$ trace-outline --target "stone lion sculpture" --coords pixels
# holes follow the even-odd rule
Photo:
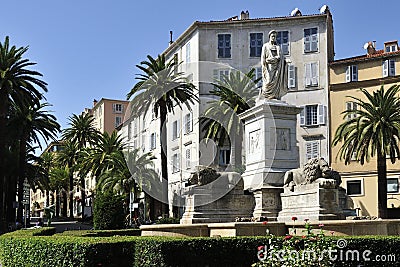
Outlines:
[[[341,182],[341,178],[339,173],[331,169],[327,162],[322,158],[313,158],[306,163],[303,168],[293,169],[286,172],[284,178],[284,187],[289,187],[292,192],[295,185],[302,185],[314,183],[318,182],[322,188],[335,188],[339,186]]]

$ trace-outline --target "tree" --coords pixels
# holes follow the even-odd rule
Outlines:
[[[70,177],[69,170],[68,168],[58,167],[56,166],[51,169],[49,175],[49,185],[51,189],[52,190],[56,192],[56,217],[60,216],[59,215],[61,193],[62,195],[63,203],[62,212],[62,216],[65,217],[67,216],[67,194],[69,178]]]
[[[26,176],[27,154],[27,149],[30,143],[37,143],[42,149],[39,137],[40,136],[46,141],[51,139],[56,140],[56,135],[60,129],[60,125],[56,122],[56,117],[43,109],[51,105],[47,103],[36,104],[34,103],[31,105],[24,105],[22,106],[12,105],[13,114],[10,120],[11,129],[14,131],[14,135],[19,139],[19,162],[18,185],[18,199],[19,205],[17,211],[17,220],[22,221],[23,206],[22,202],[23,196],[23,186]]]
[[[78,159],[78,155],[79,153],[77,144],[70,141],[71,140],[67,140],[63,142],[63,150],[62,150],[58,153],[56,158],[59,165],[62,166],[68,170],[69,178],[69,207],[70,213],[69,215],[72,220],[73,218],[73,203],[74,181],[74,173],[78,168],[79,167],[77,163]]]
[[[333,143],[334,146],[341,144],[337,157],[345,161],[345,164],[350,164],[351,159],[355,157],[362,165],[372,157],[376,157],[377,162],[378,184],[378,217],[383,218],[387,218],[387,167],[386,159],[388,155],[392,165],[400,155],[399,147],[400,133],[400,99],[398,95],[400,91],[399,85],[394,85],[385,91],[383,84],[380,89],[371,94],[365,89],[360,89],[367,101],[364,101],[360,98],[349,96],[360,108],[356,110],[347,110],[343,112],[345,118],[352,117],[340,125],[336,131]]]
[[[161,188],[161,186],[158,178],[158,174],[154,169],[154,164],[152,160],[154,158],[151,153],[147,153],[140,155],[139,149],[135,149],[132,151],[125,151],[125,153],[115,153],[112,157],[113,167],[102,173],[99,177],[97,185],[97,190],[104,192],[105,191],[110,190],[114,192],[125,196],[125,206],[128,208],[130,192],[134,192],[135,198],[144,187],[146,192],[152,191],[154,194],[161,193],[160,191],[154,193],[153,191]],[[150,212],[154,213],[154,210]]]
[[[96,144],[100,136],[100,132],[96,128],[94,124],[94,117],[88,113],[79,115],[73,114],[69,119],[69,128],[65,129],[62,136],[63,139],[67,139],[76,144],[79,152],[83,151],[87,147]],[[86,185],[85,184],[85,176],[80,175],[79,179],[81,190],[81,197],[82,209],[84,212],[85,201],[86,197],[85,192]],[[79,170],[76,167],[75,170]]]
[[[161,172],[163,180],[168,181],[166,140],[167,133],[163,129],[167,118],[167,114],[173,111],[176,106],[182,109],[183,103],[191,111],[190,105],[199,100],[195,92],[195,86],[185,78],[184,73],[177,71],[179,65],[174,59],[166,63],[165,55],[159,55],[156,60],[149,55],[147,57],[149,61],[142,61],[140,65],[136,65],[143,73],[137,77],[138,81],[127,95],[128,100],[132,98],[131,105],[131,110],[134,111],[133,116],[138,116],[146,113],[151,109],[155,116],[160,118],[161,161]],[[168,205],[164,205],[163,213],[168,213]],[[164,199],[169,194],[164,192]]]
[[[29,59],[24,58],[24,54],[28,51],[28,47],[22,47],[10,46],[8,35],[5,39],[4,43],[0,43],[0,231],[6,231],[6,207],[7,203],[3,200],[7,199],[7,190],[5,190],[7,182],[6,178],[4,175],[6,169],[5,162],[5,158],[7,151],[7,142],[6,138],[7,128],[6,128],[10,107],[10,103],[14,101],[19,107],[27,103],[38,102],[42,97],[40,90],[47,92],[47,84],[41,80],[42,74],[36,71],[30,70],[30,67],[35,65],[36,63],[30,62]]]
[[[219,145],[223,145],[226,139],[230,137],[231,151],[231,156],[230,163],[236,167],[242,166],[242,154],[243,128],[238,115],[255,105],[255,98],[258,94],[259,90],[256,84],[260,79],[253,81],[254,77],[254,68],[244,75],[240,71],[232,72],[228,75],[224,75],[220,80],[216,80],[213,84],[216,88],[210,91],[211,94],[217,96],[219,99],[208,102],[209,106],[200,119],[202,126],[202,131],[206,131],[206,137],[216,140]]]

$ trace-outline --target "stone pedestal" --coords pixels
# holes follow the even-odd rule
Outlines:
[[[255,200],[256,205],[254,209],[253,216],[254,218],[267,217],[269,221],[277,221],[278,214],[281,210],[282,207],[280,194],[283,192],[283,187],[265,186],[262,187],[254,190],[253,193]]]
[[[297,217],[299,221],[303,221],[304,219],[308,219],[312,221],[343,219],[343,213],[339,206],[339,189],[335,188],[324,188],[318,183],[313,183],[311,184],[294,186],[294,191],[290,191],[288,187],[284,188],[284,192],[281,194],[282,210],[283,211],[279,212],[278,221],[290,221],[293,216]]]
[[[299,156],[296,138],[297,115],[302,109],[279,100],[275,100],[259,99],[254,107],[240,115],[245,126],[246,170],[242,176],[244,181],[244,188],[254,193],[256,201],[256,206],[254,212],[254,217],[266,216],[271,220],[275,220],[280,209],[280,203],[279,198],[282,191],[283,177],[286,171],[299,167]]]
[[[252,213],[254,208],[254,197],[251,195],[244,195],[243,180],[239,174],[234,172],[229,173],[222,173],[220,177],[215,181],[209,184],[201,186],[191,186],[186,189],[185,196],[185,211],[180,222],[182,224],[205,223],[234,222],[237,217],[243,217],[248,218],[252,217]]]

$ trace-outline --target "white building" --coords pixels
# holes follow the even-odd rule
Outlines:
[[[298,115],[297,139],[300,153],[300,164],[304,164],[309,158],[319,156],[329,159],[329,124],[327,120],[328,106],[328,62],[332,61],[334,56],[333,31],[332,15],[327,8],[321,14],[311,15],[301,15],[300,10],[291,16],[282,17],[250,19],[247,11],[238,16],[223,21],[195,22],[190,26],[163,52],[167,59],[182,61],[181,71],[185,71],[199,90],[200,103],[192,106],[192,111],[176,109],[174,113],[168,115],[167,129],[167,154],[169,161],[169,169],[170,197],[181,188],[198,165],[211,165],[223,167],[229,163],[229,146],[219,148],[210,143],[205,143],[202,136],[198,119],[207,106],[207,102],[212,98],[208,91],[214,87],[209,83],[234,69],[247,73],[251,68],[255,68],[257,77],[261,75],[260,57],[262,45],[268,41],[268,32],[273,29],[278,32],[278,40],[286,56],[291,62],[288,68],[288,82],[289,92],[281,99],[291,104],[304,107],[303,112]],[[149,112],[146,116],[127,123],[123,128],[133,147],[141,147],[144,152],[152,151],[156,156],[160,153],[159,130],[158,120]],[[160,157],[156,158],[156,166],[161,168]]]

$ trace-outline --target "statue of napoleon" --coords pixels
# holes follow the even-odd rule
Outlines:
[[[277,42],[277,33],[275,30],[271,30],[268,35],[269,35],[269,41],[263,45],[262,50],[261,57],[262,75],[262,79],[263,83],[261,93],[266,99],[275,99],[280,100],[282,96],[287,93],[287,62],[282,54],[280,46]]]

